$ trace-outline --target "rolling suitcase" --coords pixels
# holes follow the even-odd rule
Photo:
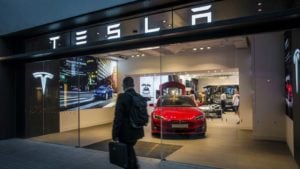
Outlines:
[[[109,142],[109,155],[110,163],[114,164],[123,168],[126,168],[128,165],[128,157],[127,148],[126,144],[118,142]]]

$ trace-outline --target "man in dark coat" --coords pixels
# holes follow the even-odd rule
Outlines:
[[[115,110],[115,115],[113,127],[112,136],[114,141],[118,141],[126,144],[127,145],[128,157],[128,168],[125,169],[139,169],[138,164],[136,156],[134,149],[134,145],[136,144],[137,140],[143,137],[144,137],[144,129],[142,128],[133,128],[130,123],[129,120],[129,114],[133,100],[132,95],[135,95],[136,93],[133,87],[134,87],[134,81],[132,77],[126,77],[123,81],[123,87],[124,93],[119,94],[118,97]]]

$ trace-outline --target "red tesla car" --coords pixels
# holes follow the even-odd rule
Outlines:
[[[154,110],[151,115],[151,122],[152,134],[160,134],[162,131],[162,134],[170,134],[195,135],[199,135],[204,136],[206,131],[206,121],[205,114],[198,108],[196,104],[191,97],[187,96],[161,96],[158,100]]]

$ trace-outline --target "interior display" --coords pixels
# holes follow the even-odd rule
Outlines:
[[[291,33],[290,31],[286,31],[284,35],[284,52],[285,70],[285,87],[284,85],[285,91],[285,101],[286,113],[292,120],[293,118],[293,85],[292,78],[293,74],[292,69],[292,61],[293,63],[291,44]]]
[[[222,116],[222,110],[220,105],[216,104],[209,104],[207,105],[203,105],[199,106],[199,109],[203,111],[204,112],[206,117],[216,117],[221,118]]]
[[[82,57],[70,58],[63,60],[61,60],[60,65],[60,109],[63,110],[74,108],[80,106],[86,108],[102,107],[112,102],[113,100],[113,93],[117,92],[117,61],[112,60],[104,58],[100,58],[91,56],[84,56]]]
[[[168,77],[167,75],[164,75],[160,76],[144,76],[140,77],[140,94],[148,100],[152,102],[154,102],[156,100],[157,96],[156,91],[160,89],[159,88],[160,84],[168,81]]]
[[[239,86],[237,85],[210,85],[204,87],[205,91],[205,99],[206,97],[205,103],[208,104],[216,104],[220,105],[221,104],[221,100],[220,97],[223,92],[227,93],[226,94],[226,98],[225,109],[231,109],[233,108],[232,101],[232,97],[234,94],[234,90],[239,91]]]
[[[161,96],[158,100],[154,110],[151,114],[151,130],[152,134],[160,134],[162,131],[162,134],[190,134],[205,135],[206,129],[206,121],[205,114],[201,111],[199,109],[190,96],[183,96],[173,95],[171,96]]]

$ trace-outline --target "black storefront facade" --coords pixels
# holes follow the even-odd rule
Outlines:
[[[25,75],[25,64],[30,62],[52,60],[95,53],[102,53],[144,47],[148,47],[174,43],[250,34],[283,30],[291,30],[291,54],[300,46],[298,41],[300,34],[296,29],[300,27],[299,1],[279,1],[272,2],[264,1],[260,2],[248,0],[239,1],[229,0],[222,1],[195,1],[187,4],[179,1],[152,2],[148,1],[134,2],[124,5],[66,20],[59,22],[61,26],[51,30],[51,23],[46,25],[15,33],[4,36],[0,42],[1,62],[0,64],[1,92],[0,98],[1,102],[1,109],[0,120],[1,127],[0,138],[5,139],[17,137],[26,138],[31,136],[28,132],[28,125],[26,120],[30,115],[26,113],[26,90],[24,86],[26,82]],[[299,148],[300,138],[299,132],[300,128],[299,101],[299,94],[293,93],[294,102],[293,107],[294,137],[294,149],[296,162],[300,163],[300,152]],[[47,132],[57,131],[58,121],[55,114],[53,116],[48,123],[51,129]],[[107,17],[108,10],[113,11],[117,9],[122,12]],[[82,18],[89,18],[80,24],[76,24],[75,20]],[[50,70],[52,65],[46,65]]]

